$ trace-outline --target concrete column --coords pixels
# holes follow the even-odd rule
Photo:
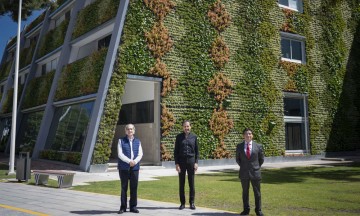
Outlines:
[[[54,97],[56,92],[58,81],[64,65],[67,65],[70,56],[71,48],[70,42],[72,38],[72,33],[75,25],[78,12],[84,7],[85,1],[75,1],[75,5],[72,10],[71,14],[71,18],[69,23],[64,41],[58,63],[55,73],[51,88],[49,94],[44,114],[35,146],[34,148],[32,158],[38,158],[40,151],[44,149],[52,120],[54,114],[55,108],[53,105]]]
[[[83,152],[80,164],[80,169],[87,171],[89,170],[94,148],[96,143],[99,126],[101,118],[103,114],[103,110],[108,88],[113,70],[114,64],[117,56],[117,52],[125,19],[128,6],[130,0],[121,0],[120,3],[117,14],[111,39],[102,74],[97,95],[92,112]],[[111,143],[108,144],[111,145]]]

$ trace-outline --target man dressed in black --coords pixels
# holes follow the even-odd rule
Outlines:
[[[185,192],[184,190],[186,171],[188,175],[188,182],[190,190],[190,195],[189,199],[190,205],[190,209],[195,210],[196,208],[194,204],[195,194],[195,190],[194,179],[195,171],[197,171],[199,154],[197,136],[190,132],[191,128],[190,121],[186,120],[182,123],[183,129],[183,133],[178,134],[176,138],[174,153],[175,162],[176,170],[179,174],[179,193],[181,205],[180,204],[179,210],[185,209]]]

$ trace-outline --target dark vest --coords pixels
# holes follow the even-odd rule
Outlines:
[[[123,154],[129,158],[131,158],[131,151],[130,142],[126,135],[125,137],[121,139],[122,148]],[[138,156],[140,143],[140,140],[134,137],[133,142],[132,140],[132,145],[134,157],[133,159],[134,159]],[[130,169],[130,165],[119,158],[118,161],[118,169],[121,170],[128,170]],[[138,163],[131,169],[135,170],[135,171],[140,169],[140,163]]]

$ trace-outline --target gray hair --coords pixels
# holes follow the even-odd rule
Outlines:
[[[125,132],[128,128],[132,127],[134,131],[135,134],[135,126],[132,124],[127,124],[125,127]]]

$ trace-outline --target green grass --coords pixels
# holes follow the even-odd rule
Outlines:
[[[360,164],[354,164],[350,166],[320,167],[291,168],[263,170],[262,193],[262,202],[264,215],[307,215],[360,215]],[[242,210],[241,185],[236,171],[226,170],[220,173],[208,174],[199,174],[195,176],[196,192],[196,198],[195,202],[197,206],[219,209],[238,213]],[[163,177],[156,181],[147,181],[139,183],[138,196],[143,199],[171,202],[179,204],[178,191],[178,176],[172,177]],[[77,186],[73,188],[76,190],[115,195],[120,195],[120,181],[110,181],[106,182],[97,182],[87,186]],[[252,190],[250,192],[250,203],[252,207],[251,215],[254,215],[254,202]]]
[[[318,167],[271,169],[263,170],[262,195],[263,212],[267,215],[307,215],[360,215],[360,164],[354,164],[350,166]],[[235,212],[239,213],[242,209],[241,190],[241,185],[236,171],[222,169],[220,173],[206,174],[197,174],[195,178],[196,190],[196,205],[200,207],[205,207]],[[178,176],[171,177],[163,177],[156,181],[145,181],[139,183],[138,198],[168,202],[179,204],[178,191]],[[72,188],[75,190],[115,195],[120,195],[120,181],[108,181],[106,182],[97,182],[84,186],[76,186]],[[10,178],[14,179],[15,175],[5,175],[8,171],[8,166],[0,163],[0,181],[5,181]],[[250,193],[250,201],[252,208],[252,215],[254,215],[254,202],[252,190]],[[49,180],[47,187],[57,187],[57,182],[53,180]],[[34,185],[34,178],[33,178],[27,183]]]

